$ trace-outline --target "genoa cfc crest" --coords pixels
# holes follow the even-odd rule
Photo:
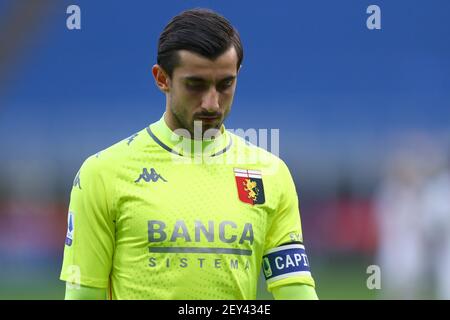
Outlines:
[[[265,203],[265,199],[263,183],[261,171],[257,170],[250,170],[234,168],[234,173],[238,191],[239,198],[242,202],[247,203],[252,205]]]

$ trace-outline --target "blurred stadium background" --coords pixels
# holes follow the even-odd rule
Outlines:
[[[257,1],[102,1],[0,0],[0,299],[63,299],[65,284],[58,280],[63,251],[69,195],[74,176],[85,158],[133,133],[159,118],[164,109],[164,97],[154,86],[150,70],[155,61],[158,35],[169,19],[182,10],[193,7],[209,7],[225,15],[239,30],[244,44],[245,56],[232,113],[226,123],[228,128],[280,128],[280,155],[288,164],[295,179],[299,194],[304,235],[320,299],[375,299],[406,298],[449,299],[450,284],[445,271],[450,269],[450,192],[448,171],[450,146],[450,2],[445,0],[423,1]],[[368,30],[366,7],[375,3],[381,7],[382,30]],[[81,30],[68,30],[66,9],[72,3],[81,7]],[[369,290],[366,285],[368,265],[381,266],[381,290]],[[259,299],[271,299],[260,280]]]

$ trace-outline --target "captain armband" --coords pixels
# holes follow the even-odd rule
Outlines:
[[[286,244],[266,251],[263,257],[263,271],[268,284],[275,281],[294,276],[311,276],[309,262],[306,254],[304,245],[298,243],[292,244]]]

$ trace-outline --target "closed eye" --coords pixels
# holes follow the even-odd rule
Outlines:
[[[232,87],[234,82],[234,78],[229,78],[231,79],[227,79],[220,82],[217,87],[218,91],[222,91],[226,90],[231,87]]]
[[[199,80],[186,80],[185,84],[188,90],[197,91],[201,91],[206,90],[208,86],[206,82]]]

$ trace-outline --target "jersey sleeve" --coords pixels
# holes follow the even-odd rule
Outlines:
[[[72,188],[68,215],[67,232],[65,243],[63,263],[60,278],[75,286],[80,285],[107,289],[115,244],[115,227],[111,207],[111,193],[107,190],[108,184],[106,170],[98,158],[92,156],[84,162],[76,176]]]
[[[278,186],[281,191],[280,196],[279,204],[266,236],[262,265],[263,270],[266,280],[268,290],[271,291],[274,287],[296,283],[309,285],[314,287],[315,284],[311,274],[310,268],[303,241],[301,222],[298,199],[296,188],[288,168],[285,163],[281,161],[278,173]]]

